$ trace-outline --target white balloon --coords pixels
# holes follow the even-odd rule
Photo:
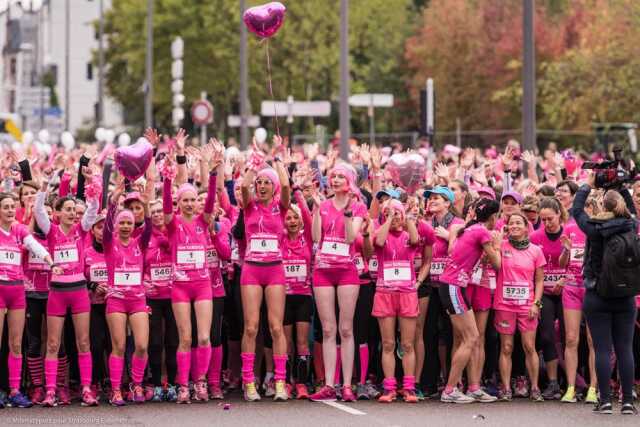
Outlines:
[[[51,154],[52,149],[50,145],[48,144],[42,144],[41,142],[41,151],[45,154],[47,155]]]
[[[100,142],[101,142],[105,140],[105,129],[101,127],[99,127],[95,130],[95,134],[94,135],[96,140]]]
[[[32,131],[27,131],[22,134],[22,142],[27,145],[31,144],[34,140],[35,137]]]
[[[46,144],[49,140],[50,136],[49,131],[46,129],[41,129],[38,134],[38,138],[41,142]]]
[[[146,138],[142,137],[141,137],[137,139],[136,144],[139,143],[145,144],[143,143],[149,143],[149,142]]]
[[[105,142],[110,143],[112,143],[115,139],[116,135],[115,131],[111,129],[107,129],[104,133],[104,138]]]
[[[128,133],[124,132],[126,133],[121,133],[118,137],[118,144],[120,147],[127,146],[130,144],[131,140],[131,136]]]
[[[64,147],[66,148],[69,146],[73,147],[75,143],[75,139],[73,135],[68,131],[65,131],[61,134],[60,139]]]
[[[22,153],[23,151],[23,145],[19,142],[13,142],[11,146],[12,150],[18,153]]]
[[[265,129],[261,127],[260,128],[256,128],[254,132],[254,136],[257,142],[260,144],[264,143],[266,140],[268,135],[266,129]]]
[[[238,148],[234,146],[230,146],[232,147],[228,147],[225,151],[225,158],[228,159],[233,159],[237,158],[240,154],[240,152]]]

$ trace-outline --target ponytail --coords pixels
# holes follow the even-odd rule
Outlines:
[[[604,196],[603,203],[603,209],[608,212],[612,212],[615,217],[631,218],[632,216],[627,207],[624,198],[616,191],[607,191]]]

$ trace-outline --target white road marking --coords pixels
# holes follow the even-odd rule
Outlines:
[[[325,401],[322,402],[322,403],[353,415],[366,415],[366,413],[355,409],[337,402]]]

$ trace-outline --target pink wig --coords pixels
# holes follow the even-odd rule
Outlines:
[[[257,172],[256,180],[257,178],[264,177],[268,179],[272,182],[274,190],[273,191],[273,198],[279,195],[281,188],[280,181],[278,175],[274,169],[270,168],[265,168]]]

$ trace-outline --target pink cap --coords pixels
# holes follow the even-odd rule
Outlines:
[[[180,200],[183,195],[188,192],[193,192],[196,197],[198,193],[197,190],[192,184],[188,183],[184,183],[178,188],[177,193],[177,200]]]
[[[133,223],[135,222],[133,213],[129,210],[128,209],[124,209],[117,214],[115,224],[116,222],[116,227],[123,219],[128,219]]]

